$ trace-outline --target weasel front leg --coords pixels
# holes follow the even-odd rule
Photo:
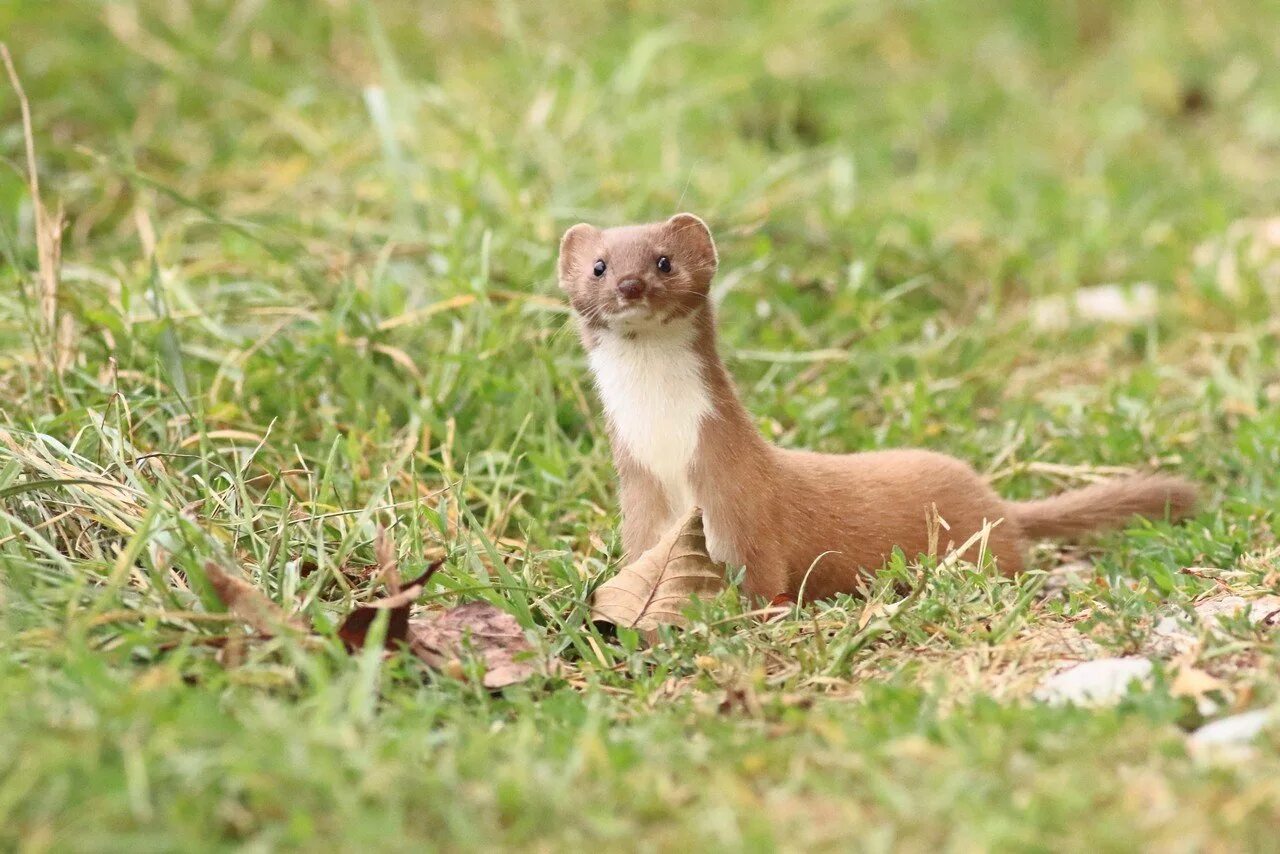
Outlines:
[[[624,563],[634,561],[645,551],[657,543],[663,534],[677,521],[659,481],[647,470],[633,464],[625,464],[618,460],[620,483],[620,500],[622,512],[622,535],[624,551]]]
[[[787,574],[783,565],[775,561],[763,560],[756,560],[747,562],[743,586],[753,606],[768,605],[781,595],[791,595]]]

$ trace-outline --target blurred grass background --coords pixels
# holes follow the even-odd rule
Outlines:
[[[1112,654],[1138,651],[1160,616],[1223,587],[1274,591],[1280,455],[1280,70],[1280,3],[1258,2],[734,3],[194,2],[7,2],[0,27],[29,97],[44,204],[65,214],[55,311],[45,314],[17,98],[0,98],[0,659],[0,841],[36,849],[558,846],[769,848],[1264,848],[1280,815],[1280,743],[1273,734],[1246,766],[1208,770],[1186,756],[1187,702],[1163,682],[1115,710],[1084,712],[1021,703],[1013,657],[1048,628],[1086,634]],[[703,627],[652,651],[611,644],[584,624],[583,599],[617,554],[613,473],[582,356],[552,277],[557,238],[568,224],[658,219],[685,208],[710,221],[724,261],[716,287],[727,357],[764,432],[782,444],[840,450],[915,443],[966,456],[1013,496],[1039,493],[1127,466],[1173,468],[1206,483],[1205,511],[1190,525],[1142,524],[1069,552],[1042,549],[1038,567],[1087,556],[1097,581],[1055,600],[1035,593],[1043,575],[1012,582],[970,574],[943,579],[871,638],[848,599],[812,619],[743,629],[731,598],[708,606]],[[495,698],[395,659],[308,652],[276,639],[229,661],[207,643],[229,635],[202,580],[205,559],[232,565],[323,629],[364,595],[376,524],[394,522],[405,572],[446,555],[430,601],[482,596],[511,610],[565,673]],[[1274,636],[1242,626],[1204,641],[1197,662],[1227,683],[1224,711],[1275,703],[1280,660]],[[1102,294],[1117,315],[1108,323],[1069,308],[1078,292]]]

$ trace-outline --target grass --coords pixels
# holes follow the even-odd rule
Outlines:
[[[0,31],[28,93],[44,206],[66,214],[54,311],[46,314],[18,103],[6,90],[0,112],[0,848],[24,850],[614,847],[632,849],[1267,849],[1280,815],[1280,736],[1272,729],[1242,764],[1201,763],[1188,754],[1185,732],[1206,718],[1280,703],[1278,636],[1237,618],[1178,658],[1158,655],[1155,683],[1108,710],[1049,706],[1028,699],[1039,678],[1066,660],[1149,651],[1154,625],[1222,592],[1276,592],[1280,435],[1280,240],[1265,235],[1280,194],[1280,7],[1271,2],[745,3],[729,16],[715,3],[110,2],[60,5],[20,0],[0,6]],[[585,599],[619,556],[612,465],[582,356],[552,278],[556,238],[571,222],[651,220],[681,209],[700,212],[716,229],[723,261],[717,289],[728,359],[764,432],[781,444],[836,450],[920,444],[969,458],[1011,496],[1036,495],[1118,467],[1163,467],[1206,484],[1205,508],[1187,524],[1145,523],[1071,547],[1038,549],[1034,572],[1010,581],[962,565],[921,575],[912,561],[895,561],[868,592],[761,625],[732,593],[698,607],[694,627],[645,650],[630,633],[603,638],[586,622]],[[496,695],[424,670],[409,656],[348,655],[332,633],[343,612],[375,592],[364,577],[379,524],[391,526],[405,576],[444,556],[420,607],[484,597],[512,612],[559,672]],[[317,649],[286,638],[242,646],[202,575],[206,560],[236,568],[327,638]],[[1152,317],[1036,325],[1036,311],[1080,287],[1147,282],[1157,294]],[[1176,680],[1190,666],[1222,679],[1215,710],[1198,709]],[[1094,567],[1084,582],[1050,594],[1059,564],[1082,558]]]

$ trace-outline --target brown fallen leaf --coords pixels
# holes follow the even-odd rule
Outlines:
[[[397,592],[388,597],[359,605],[348,615],[338,629],[338,634],[350,652],[364,647],[370,627],[378,614],[383,611],[389,611],[389,622],[384,642],[384,648],[391,649],[408,641],[409,614],[412,604],[422,592],[427,581],[443,563],[443,559],[432,563],[422,575],[406,584]]]
[[[474,601],[408,622],[408,639],[411,650],[428,665],[456,677],[461,671],[458,662],[470,652],[480,658],[484,665],[483,686],[490,689],[500,689],[525,680],[536,671],[531,661],[532,649],[516,619],[510,614],[487,602]]]
[[[306,627],[299,621],[290,617],[261,590],[242,578],[230,574],[210,560],[204,567],[206,575],[218,598],[229,611],[242,619],[260,633],[268,636],[277,634],[282,627],[293,630],[307,631]]]
[[[707,550],[701,511],[695,508],[682,522],[667,533],[651,548],[598,588],[592,596],[591,617],[595,622],[639,629],[651,642],[660,625],[684,626],[687,622],[682,611],[694,594],[710,599],[726,587],[724,568],[710,559]]]
[[[864,630],[871,620],[876,617],[885,614],[886,610],[883,602],[872,602],[864,606],[859,616],[857,627],[859,631]]]
[[[1174,697],[1187,697],[1198,700],[1205,695],[1214,692],[1221,692],[1227,688],[1226,683],[1203,670],[1192,665],[1188,664],[1178,668],[1169,690]]]
[[[526,680],[534,671],[533,665],[521,659],[532,651],[517,621],[511,615],[488,603],[472,602],[410,621],[410,609],[431,576],[444,562],[443,558],[432,563],[424,574],[400,588],[392,544],[386,532],[380,528],[375,545],[380,573],[393,593],[385,598],[360,605],[349,614],[337,631],[349,651],[354,652],[365,647],[369,630],[378,614],[384,610],[390,613],[384,645],[387,650],[405,645],[429,666],[454,678],[466,678],[461,660],[470,653],[477,654],[484,664],[483,686],[497,689]]]
[[[466,678],[462,659],[474,653],[484,664],[483,686],[496,690],[525,680],[536,671],[530,660],[533,651],[514,616],[486,602],[472,602],[410,621],[409,611],[430,578],[443,564],[444,558],[434,561],[421,576],[400,586],[390,538],[380,530],[376,549],[382,577],[395,592],[384,598],[357,606],[342,623],[337,633],[351,653],[364,648],[373,621],[380,612],[388,611],[389,619],[384,645],[387,650],[403,644],[430,666],[456,678]],[[306,626],[290,617],[258,588],[211,562],[204,567],[213,589],[228,610],[257,630],[257,639],[264,639],[279,633],[282,627],[306,633]],[[219,659],[228,666],[236,666],[244,657],[246,637],[239,635],[208,639],[208,644],[219,649]],[[316,640],[307,633],[300,640]]]
[[[777,622],[787,617],[797,604],[797,600],[788,594],[783,593],[775,596],[764,610],[762,617],[765,622]]]

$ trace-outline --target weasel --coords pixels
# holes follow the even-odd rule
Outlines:
[[[855,590],[860,577],[881,567],[896,546],[913,558],[930,550],[928,514],[933,506],[948,525],[948,538],[960,544],[992,522],[986,546],[1000,571],[1011,574],[1022,570],[1030,538],[1066,536],[1119,525],[1134,515],[1184,517],[1194,509],[1196,489],[1181,478],[1150,474],[1115,479],[1035,501],[1005,501],[969,464],[940,453],[912,448],[836,455],[775,447],[759,434],[719,356],[709,287],[718,266],[717,250],[708,226],[694,214],[680,213],[665,222],[600,229],[585,223],[570,227],[561,240],[558,279],[571,303],[605,413],[620,488],[623,549],[631,560],[650,547],[694,505],[702,509],[709,554],[716,561],[745,566],[744,589],[758,600],[769,601],[780,595],[813,599]],[[964,557],[976,560],[980,545],[974,545]]]

